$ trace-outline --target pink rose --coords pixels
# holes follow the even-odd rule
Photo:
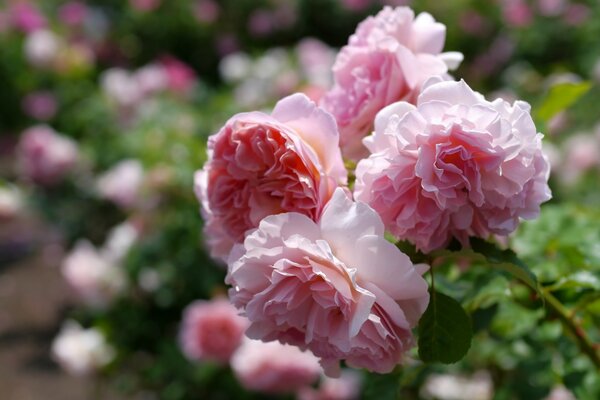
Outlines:
[[[427,268],[422,265],[415,267],[407,256],[384,238],[384,226],[376,212],[365,204],[352,202],[342,188],[338,188],[324,210],[318,223],[299,213],[285,213],[264,218],[257,229],[248,235],[243,244],[239,244],[232,250],[226,282],[232,285],[229,294],[233,303],[244,311],[251,323],[246,333],[248,337],[267,341],[276,340],[311,350],[321,361],[329,375],[336,374],[340,360],[346,360],[348,365],[382,373],[390,372],[401,360],[404,353],[413,343],[411,331],[426,308],[429,298],[427,284],[421,275]]]
[[[292,211],[317,219],[337,186],[346,184],[347,175],[338,146],[338,133],[333,117],[318,107],[303,94],[296,94],[279,101],[270,116],[261,112],[242,113],[232,117],[219,132],[209,138],[208,145],[209,159],[195,177],[195,191],[202,204],[206,224],[205,234],[213,256],[220,258],[226,257],[233,243],[242,242],[246,231],[257,226],[261,219],[269,215]]]
[[[81,241],[76,244],[74,249],[66,256],[62,263],[62,273],[69,286],[73,289],[80,300],[87,305],[96,308],[104,308],[116,297],[124,291],[126,286],[126,278],[123,270],[104,253],[99,251],[90,243],[86,241]]]
[[[184,94],[188,94],[196,83],[196,75],[193,69],[181,61],[171,56],[166,56],[161,59],[160,63],[166,75],[168,88],[174,93]]]
[[[530,105],[518,100],[512,106],[500,98],[490,103],[463,82],[435,82],[431,81],[419,96],[416,106],[403,102],[396,103],[381,111],[377,116],[374,135],[363,141],[372,154],[359,162],[356,171],[355,198],[372,206],[381,216],[388,230],[397,237],[411,241],[421,250],[428,251],[446,246],[453,236],[466,244],[469,236],[487,237],[491,234],[506,235],[516,230],[520,218],[531,219],[538,215],[541,204],[552,197],[547,182],[549,175],[549,164],[542,152],[541,143],[542,135],[538,134],[530,115]]]
[[[335,85],[322,100],[322,106],[335,116],[340,130],[340,143],[344,156],[357,160],[368,154],[361,142],[362,138],[372,132],[374,117],[379,110],[392,103],[401,100],[414,102],[422,84],[431,76],[445,75],[449,68],[456,68],[462,59],[461,53],[441,53],[444,45],[446,28],[443,24],[436,22],[429,13],[421,13],[415,18],[413,11],[407,7],[385,7],[377,16],[368,18],[359,25],[355,33],[350,37],[349,42],[340,52],[333,68]]]
[[[264,343],[260,341],[245,339],[242,345],[233,356],[230,367],[244,388],[251,390],[274,394],[287,393],[292,393],[307,385],[314,383],[318,378],[321,371],[317,358],[308,352],[304,352],[296,347],[275,342]]]
[[[78,149],[76,143],[71,139],[60,135],[47,125],[36,125],[24,131],[19,144],[19,161],[21,169],[25,176],[35,182],[44,185],[51,185],[56,183],[62,179],[76,163],[78,158]]]
[[[96,184],[98,192],[101,197],[109,200],[123,208],[131,208],[137,205],[141,199],[140,193],[144,182],[144,170],[140,160],[128,159],[120,162],[99,177]]]
[[[248,325],[248,321],[239,315],[234,306],[226,299],[217,299],[209,301],[196,301],[187,306],[184,311],[182,325],[180,331],[180,341],[183,353],[191,360],[210,360],[225,363],[229,362],[232,355],[241,343],[245,331]]]

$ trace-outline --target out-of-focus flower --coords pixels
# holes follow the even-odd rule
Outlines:
[[[56,60],[56,70],[59,72],[67,75],[72,74],[76,75],[87,72],[94,65],[95,59],[95,54],[88,44],[81,42],[72,42],[67,45],[62,47],[60,52]]]
[[[47,23],[46,19],[44,16],[35,5],[29,2],[14,2],[9,9],[12,25],[19,30],[26,33],[30,33],[42,28],[46,27]]]
[[[518,100],[512,105],[500,99],[490,102],[463,82],[436,82],[432,80],[420,95],[416,106],[402,101],[388,107],[378,114],[375,124],[375,134],[364,141],[372,156],[360,161],[356,168],[355,199],[368,203],[380,214],[388,230],[398,238],[409,240],[421,250],[426,252],[446,246],[453,237],[467,245],[469,236],[487,237],[491,234],[507,235],[516,229],[521,218],[530,219],[537,217],[541,204],[552,197],[547,183],[550,169],[549,164],[542,152],[542,135],[538,133],[531,117],[529,104]]]
[[[123,270],[119,266],[99,252],[92,244],[86,241],[79,241],[62,262],[62,273],[69,286],[73,288],[76,294],[86,305],[97,308],[104,308],[116,297],[122,293],[125,288],[126,284],[125,276]]]
[[[4,185],[0,181],[0,221],[14,218],[20,214],[24,207],[24,201],[22,193],[16,187]]]
[[[101,78],[101,86],[106,95],[119,106],[126,107],[133,107],[141,100],[142,96],[137,80],[134,79],[128,71],[120,68],[111,68],[104,72]]]
[[[568,5],[563,15],[564,22],[568,25],[575,26],[579,26],[583,24],[589,18],[591,13],[590,9],[587,5],[579,3],[573,3]]]
[[[248,234],[243,244],[236,245],[231,252],[226,283],[233,285],[229,293],[233,303],[244,312],[251,324],[246,333],[248,337],[266,341],[276,340],[308,349],[320,358],[327,374],[334,377],[339,371],[339,361],[344,360],[350,366],[386,374],[401,362],[404,354],[413,344],[412,330],[427,307],[429,297],[427,284],[421,275],[428,269],[423,265],[413,266],[409,258],[384,237],[384,226],[376,212],[365,204],[351,201],[343,189],[338,188],[324,210],[320,221],[316,223],[304,215],[293,212],[269,216],[262,220],[257,229]]]
[[[107,365],[113,360],[116,354],[115,350],[106,340],[103,334],[95,328],[83,329],[76,321],[68,320],[63,325],[61,330],[52,343],[52,356],[68,373],[79,376],[90,374]]]
[[[296,51],[300,65],[306,77],[307,83],[317,86],[330,87],[332,83],[333,77],[331,70],[335,59],[335,52],[329,46],[317,39],[311,38],[305,38],[296,46]]]
[[[486,18],[474,10],[467,10],[460,14],[459,21],[459,25],[462,30],[466,33],[475,36],[483,35],[489,27],[488,23],[486,20]]]
[[[122,261],[129,251],[139,238],[139,232],[132,222],[126,221],[116,226],[109,231],[107,238],[102,249],[102,256],[106,259],[113,263],[118,263]]]
[[[354,11],[360,11],[368,7],[372,2],[372,0],[342,0],[341,2],[342,6],[349,10]]]
[[[55,114],[57,110],[57,100],[53,93],[48,91],[36,91],[25,96],[22,103],[22,107],[26,114],[31,117],[36,119],[45,121],[51,119]]]
[[[88,11],[87,5],[79,1],[69,1],[61,6],[58,11],[59,20],[63,23],[68,26],[78,26],[82,25],[87,15]]]
[[[502,0],[502,8],[504,20],[509,24],[515,27],[525,27],[530,25],[533,20],[533,13],[529,5],[523,0]]]
[[[236,52],[240,50],[240,46],[237,38],[234,34],[228,33],[224,33],[219,35],[216,39],[215,45],[218,52],[221,57],[223,57],[229,54]]]
[[[591,134],[581,133],[570,137],[563,145],[564,153],[564,162],[557,171],[558,176],[565,184],[569,185],[577,183],[578,179],[587,171],[593,168],[600,166],[600,139]]]
[[[100,196],[113,202],[121,207],[128,208],[134,207],[139,201],[140,194],[144,180],[144,171],[140,160],[128,159],[120,162],[108,171],[101,175],[97,181],[97,188]]]
[[[223,58],[219,64],[219,71],[225,82],[230,83],[239,82],[250,75],[252,66],[252,61],[246,52],[237,52],[228,55]]]
[[[156,269],[150,268],[143,268],[138,276],[138,285],[145,291],[151,293],[157,290],[161,286],[162,280],[160,273]]]
[[[356,159],[366,156],[367,152],[362,143],[362,138],[371,133],[375,116],[379,110],[392,103],[401,100],[414,102],[423,83],[431,76],[445,75],[449,68],[456,68],[462,59],[462,53],[441,53],[445,40],[446,29],[444,25],[435,21],[429,13],[422,13],[415,17],[414,12],[408,7],[391,8],[386,6],[380,13],[360,23],[355,33],[350,37],[349,42],[339,53],[333,68],[335,85],[322,100],[322,106],[335,116],[340,130],[340,144],[345,157]]]
[[[562,385],[556,385],[551,391],[548,396],[543,399],[546,400],[576,400],[576,398],[574,394],[569,390]]]
[[[145,12],[152,11],[159,7],[161,3],[161,0],[129,0],[129,3],[131,7],[139,11]]]
[[[567,0],[537,0],[537,6],[540,14],[547,17],[552,17],[557,16],[561,14],[565,11],[567,4]]]
[[[167,79],[168,87],[172,92],[186,95],[189,94],[196,82],[196,75],[193,69],[181,61],[173,57],[167,56],[161,59],[160,63],[164,69]]]
[[[24,49],[27,60],[34,66],[40,68],[47,68],[52,67],[63,45],[61,39],[51,31],[47,30],[37,30],[27,35],[24,46]]]
[[[234,354],[231,361],[231,368],[243,387],[250,390],[273,394],[288,393],[293,393],[304,387],[313,383],[317,380],[321,370],[317,358],[308,352],[304,352],[296,347],[275,342],[264,343],[260,341],[245,339],[240,347]]]
[[[169,84],[169,78],[165,69],[161,64],[149,64],[137,70],[133,76],[135,83],[132,85],[138,85],[135,89],[140,95],[142,97],[150,95],[166,90]]]
[[[252,35],[256,37],[260,37],[269,35],[274,30],[275,26],[275,19],[273,16],[271,11],[266,9],[257,9],[251,13],[248,19],[248,32]]]
[[[421,395],[427,399],[454,400],[491,400],[493,396],[493,382],[488,372],[480,371],[469,377],[446,374],[432,374],[428,377],[421,390]]]
[[[236,308],[225,298],[218,298],[210,301],[199,300],[188,305],[184,311],[182,323],[180,330],[180,344],[183,352],[190,360],[209,360],[227,364],[231,357],[241,344],[244,333],[248,325],[247,319],[238,315]]]
[[[209,158],[202,170],[196,173],[195,188],[206,223],[205,232],[213,257],[225,258],[233,243],[242,241],[246,231],[255,227],[266,216],[283,212],[294,211],[316,219],[337,186],[346,184],[347,175],[338,146],[338,134],[333,117],[318,107],[303,94],[295,94],[278,102],[271,115],[257,112],[239,114],[231,118],[219,132],[209,138],[208,145]]]
[[[29,179],[37,183],[44,185],[50,185],[58,182],[69,172],[76,163],[78,159],[78,149],[76,144],[72,139],[59,135],[51,127],[44,125],[37,125],[27,129],[22,134],[18,149],[19,163],[22,173]]]
[[[194,15],[199,22],[206,23],[211,23],[215,22],[218,18],[220,13],[220,8],[217,2],[213,0],[197,0],[194,6]]]
[[[300,390],[298,394],[298,400],[358,400],[360,397],[360,392],[362,380],[360,375],[358,372],[351,370],[343,370],[340,377],[338,378],[323,377],[318,388],[306,387]]]

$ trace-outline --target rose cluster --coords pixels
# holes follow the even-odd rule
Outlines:
[[[548,185],[549,164],[541,149],[542,134],[537,132],[527,103],[487,99],[447,73],[462,61],[461,53],[443,53],[446,28],[427,13],[416,15],[407,7],[388,8],[362,22],[337,57],[333,70],[334,84],[317,105],[302,94],[294,94],[279,101],[270,115],[258,111],[234,115],[208,142],[208,160],[195,177],[195,188],[205,222],[205,238],[212,255],[226,263],[230,302],[249,320],[246,335],[251,339],[292,345],[316,355],[328,376],[339,373],[339,363],[385,374],[401,363],[414,342],[412,332],[429,303],[428,285],[423,277],[428,265],[416,265],[385,237],[386,232],[398,240],[407,240],[425,253],[446,247],[453,238],[467,245],[471,236],[508,235],[516,229],[520,220],[537,217],[541,204],[551,197]]]

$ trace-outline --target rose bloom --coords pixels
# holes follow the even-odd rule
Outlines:
[[[37,30],[27,35],[24,44],[24,49],[25,55],[29,63],[35,67],[43,69],[52,67],[58,57],[61,50],[64,45],[61,38],[52,31],[43,29],[45,30]]]
[[[94,328],[84,329],[75,321],[66,321],[58,335],[53,341],[51,350],[53,358],[69,373],[78,376],[87,375],[108,364],[115,358],[115,351],[113,347],[109,345],[101,332]]]
[[[448,68],[456,68],[462,59],[462,53],[441,53],[445,40],[446,29],[444,25],[435,21],[429,13],[421,13],[415,18],[413,11],[407,7],[385,7],[377,16],[368,18],[360,24],[338,56],[333,68],[335,84],[322,101],[322,106],[335,116],[340,130],[340,144],[345,157],[357,160],[368,154],[361,142],[362,138],[371,133],[376,113],[387,105],[400,100],[414,102],[423,83],[431,76],[447,74]]]
[[[234,354],[231,361],[231,368],[243,387],[250,390],[273,394],[292,393],[303,387],[315,383],[322,371],[317,358],[309,352],[304,352],[296,347],[275,342],[263,342],[246,338],[239,349]]]
[[[346,360],[347,365],[387,374],[402,360],[403,354],[414,344],[411,331],[426,308],[429,298],[427,284],[421,275],[428,267],[421,265],[415,267],[407,256],[384,238],[384,226],[376,212],[365,204],[352,202],[342,188],[338,188],[327,205],[318,224],[300,213],[287,213],[266,217],[254,231],[232,250],[226,282],[233,286],[229,293],[233,304],[243,309],[251,324],[246,333],[248,337],[268,341],[277,340],[311,350],[321,361],[328,375],[334,376],[338,371],[340,360]]]
[[[245,331],[249,322],[243,317],[239,316],[235,307],[226,299],[219,298],[209,301],[196,301],[187,306],[184,311],[182,325],[180,331],[180,342],[183,353],[191,360],[210,360],[225,363],[229,362],[232,355],[241,343]]]
[[[71,139],[58,134],[51,127],[44,125],[36,125],[25,130],[22,134],[18,147],[18,153],[20,168],[25,176],[36,183],[44,185],[51,185],[56,183],[62,179],[76,163],[78,159],[78,149],[76,143]]]
[[[209,138],[208,147],[209,159],[195,177],[195,189],[202,206],[205,223],[205,235],[213,257],[225,258],[234,243],[243,241],[245,232],[257,226],[261,219],[269,215],[294,211],[316,220],[337,186],[346,184],[347,175],[338,146],[338,134],[333,117],[318,107],[303,94],[294,94],[278,102],[271,115],[258,112],[242,113],[232,117],[219,132]]]
[[[135,206],[140,200],[140,193],[144,180],[144,171],[140,161],[133,159],[128,159],[120,162],[99,177],[97,181],[97,188],[100,196],[113,202],[123,208],[130,208]]]
[[[409,240],[424,252],[445,247],[453,237],[467,245],[469,236],[487,237],[491,234],[507,235],[515,230],[521,218],[532,219],[539,214],[541,204],[552,197],[547,183],[550,168],[541,146],[542,135],[537,132],[530,114],[530,105],[518,100],[512,105],[500,98],[490,103],[463,82],[436,82],[432,80],[419,97],[416,106],[403,102],[389,106],[378,114],[375,124],[375,134],[363,141],[372,153],[369,158],[360,161],[356,170],[355,196],[357,200],[366,202],[380,214],[388,230],[398,238]]]
[[[100,252],[90,243],[86,241],[79,241],[74,248],[65,258],[62,263],[62,274],[69,285],[75,292],[79,299],[89,306],[96,308],[104,308],[116,297],[124,291],[126,285],[125,274],[121,268],[110,260],[110,258]]]

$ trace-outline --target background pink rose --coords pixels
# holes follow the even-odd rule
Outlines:
[[[335,374],[340,360],[346,360],[349,366],[362,367],[382,373],[390,372],[401,360],[403,354],[412,344],[411,331],[426,308],[429,298],[426,281],[420,276],[426,269],[425,265],[414,267],[409,258],[384,238],[384,226],[376,212],[365,204],[352,202],[342,188],[338,188],[325,209],[318,223],[299,213],[286,213],[267,217],[262,220],[258,228],[247,236],[243,245],[239,244],[232,250],[226,282],[234,286],[230,291],[230,298],[235,305],[243,309],[251,324],[247,332],[248,337],[269,341],[276,340],[309,349],[320,358],[329,375]]]
[[[78,149],[76,143],[70,138],[60,135],[47,125],[36,125],[23,132],[19,145],[19,162],[22,173],[29,179],[39,184],[48,185],[54,184],[61,180],[75,164],[78,158]]]
[[[333,69],[335,84],[322,100],[322,106],[334,115],[338,123],[341,137],[340,142],[344,156],[353,159],[359,159],[368,154],[361,142],[362,138],[371,132],[376,113],[387,105],[400,100],[414,102],[422,84],[431,76],[445,75],[449,68],[456,68],[462,59],[461,53],[441,53],[444,45],[446,29],[444,25],[435,21],[429,13],[421,13],[415,18],[413,10],[407,7],[385,7],[380,13],[363,21],[338,55]]]
[[[183,353],[191,360],[210,360],[225,363],[229,362],[230,358],[241,343],[245,331],[249,322],[243,317],[239,316],[235,307],[226,298],[219,298],[209,301],[196,301],[187,306],[184,311],[182,325],[180,331],[180,341]]]
[[[255,340],[245,339],[242,345],[236,352],[231,361],[231,368],[241,384],[247,389],[275,394],[282,393],[292,393],[305,386],[310,385],[317,380],[321,371],[317,358],[309,352],[304,352],[296,347],[275,342],[266,343]]]
[[[516,101],[512,106],[501,98],[490,103],[463,82],[431,82],[419,96],[416,107],[405,102],[399,102],[384,109],[377,116],[374,135],[364,140],[372,155],[358,163],[356,174],[355,198],[369,204],[380,214],[388,229],[397,237],[411,241],[421,250],[428,251],[446,246],[453,236],[466,244],[469,236],[487,237],[491,234],[506,235],[515,230],[521,218],[531,219],[538,215],[541,203],[550,199],[551,195],[547,182],[549,175],[549,165],[541,150],[542,135],[537,133],[527,103]]]
[[[202,205],[205,222],[205,233],[213,256],[225,259],[232,244],[243,240],[246,231],[257,226],[261,219],[269,215],[290,211],[298,212],[314,219],[319,217],[322,209],[338,185],[345,185],[347,176],[338,145],[338,133],[333,117],[318,107],[304,95],[296,94],[279,101],[270,116],[259,112],[242,113],[232,117],[219,132],[209,138],[208,148],[209,158],[203,169],[196,173],[195,182],[196,193]]]

